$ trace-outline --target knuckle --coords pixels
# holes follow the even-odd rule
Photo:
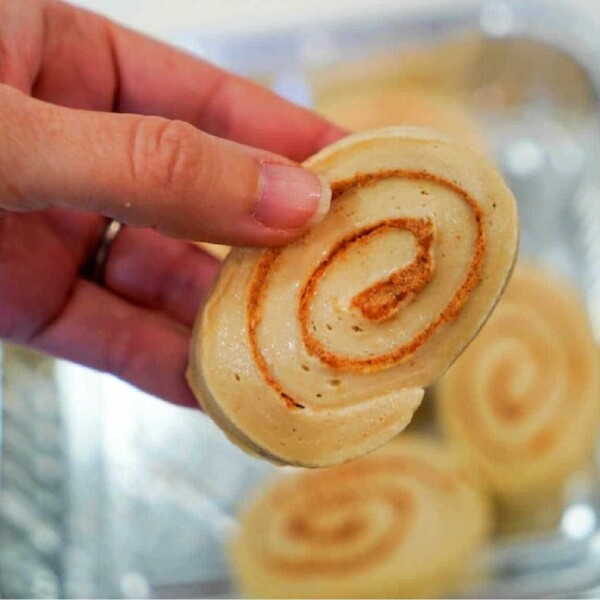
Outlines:
[[[31,208],[22,189],[23,185],[21,181],[24,170],[24,160],[27,154],[27,145],[30,140],[30,129],[29,124],[35,116],[27,111],[27,107],[19,106],[20,93],[8,86],[0,83],[0,207],[17,210]]]
[[[129,375],[134,368],[139,348],[138,338],[139,334],[134,327],[127,323],[123,323],[123,326],[119,328],[112,334],[104,340],[104,359],[102,363],[104,370],[122,379],[128,379]]]
[[[0,35],[0,82],[6,82],[10,81],[11,77],[11,72],[10,67],[12,63],[12,54],[11,49],[4,38],[4,36]]]
[[[131,150],[130,154],[132,175],[135,181],[149,183],[162,190],[180,193],[192,186],[203,163],[203,136],[196,128],[187,123],[155,117],[142,117],[135,122],[132,129]]]
[[[172,307],[183,307],[194,306],[192,312],[195,313],[200,302],[201,286],[202,279],[200,275],[197,251],[198,250],[190,245],[182,246],[180,253],[172,262],[166,270],[157,292],[158,301],[159,305],[168,310]]]

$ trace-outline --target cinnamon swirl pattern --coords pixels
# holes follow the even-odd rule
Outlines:
[[[472,559],[484,542],[489,529],[489,514],[487,504],[445,446],[427,438],[407,434],[370,455],[342,466],[316,471],[306,471],[282,478],[263,491],[242,515],[239,531],[231,546],[232,565],[242,591],[252,597],[363,597],[430,597],[450,592],[474,574]]]
[[[473,337],[493,307],[507,279],[517,248],[517,220],[514,200],[496,172],[481,156],[426,130],[399,128],[352,136],[325,149],[305,164],[330,179],[333,192],[332,210],[325,220],[301,239],[283,249],[236,249],[228,256],[212,294],[198,320],[192,344],[188,378],[203,408],[239,446],[276,462],[310,466],[337,464],[366,453],[388,441],[408,424],[423,395],[423,387],[434,381]]]
[[[444,428],[494,491],[508,504],[529,504],[537,497],[545,497],[590,455],[598,425],[600,402],[596,348],[581,299],[568,285],[530,265],[520,265],[516,270],[506,292],[494,313],[474,342],[440,382],[439,410]]]

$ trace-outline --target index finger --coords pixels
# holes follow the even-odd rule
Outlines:
[[[190,122],[210,133],[248,145],[262,148],[300,161],[347,133],[323,118],[283,99],[267,89],[130,30],[111,24],[110,29],[119,71],[119,109],[123,111],[159,115]]]
[[[45,101],[76,108],[155,115],[188,122],[209,133],[241,143],[271,151],[300,161],[346,133],[322,118],[279,97],[270,91],[160,42],[125,28],[100,16],[54,0],[21,0],[17,3],[0,3],[0,80]]]

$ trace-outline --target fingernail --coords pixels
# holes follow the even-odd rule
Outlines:
[[[261,193],[255,216],[260,222],[270,228],[277,229],[295,229],[314,226],[323,219],[329,210],[331,199],[331,188],[325,178],[299,167],[264,162],[262,170]]]

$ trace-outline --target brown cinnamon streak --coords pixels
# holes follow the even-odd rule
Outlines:
[[[431,280],[434,270],[433,258],[431,252],[434,230],[431,220],[423,219],[400,218],[402,219],[391,219],[353,234],[339,242],[326,260],[321,263],[324,272],[340,255],[348,252],[355,243],[364,243],[377,236],[393,229],[408,231],[414,235],[417,247],[417,256],[408,266],[394,273],[386,279],[368,288],[353,298],[351,305],[359,310],[366,319],[377,321],[384,321],[394,316],[401,306],[418,294]],[[314,289],[308,289],[317,284],[323,273],[316,269],[304,290],[303,297],[314,295]]]

